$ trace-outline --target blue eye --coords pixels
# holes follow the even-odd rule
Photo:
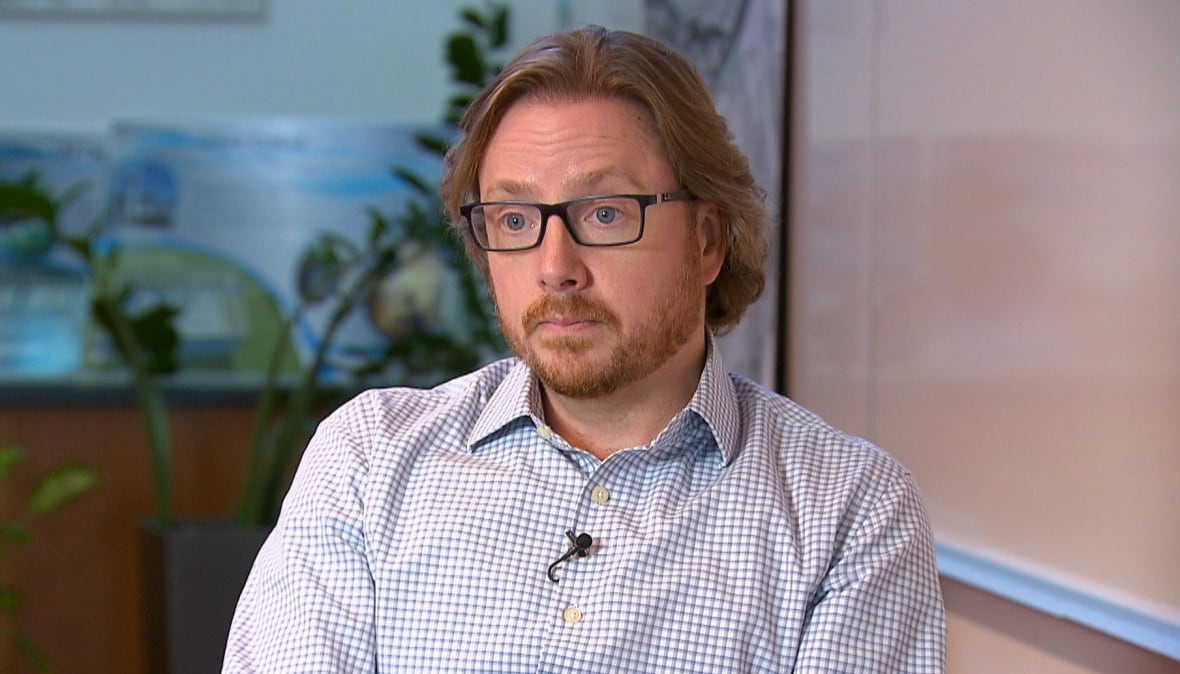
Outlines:
[[[618,209],[608,206],[598,206],[595,210],[594,216],[596,221],[601,224],[611,224],[619,217],[619,213]]]
[[[515,232],[523,231],[522,230],[528,227],[528,220],[521,213],[510,213],[502,218],[502,223],[505,229]]]

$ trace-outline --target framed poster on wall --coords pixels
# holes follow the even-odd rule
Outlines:
[[[406,171],[429,183],[438,175],[440,158],[418,146],[416,134],[434,128],[379,122],[281,118],[205,121],[128,121],[114,124],[109,133],[84,137],[0,133],[0,280],[0,382],[31,379],[77,381],[120,370],[123,359],[91,314],[90,299],[95,277],[73,242],[85,233],[88,248],[117,256],[117,284],[126,284],[125,309],[134,316],[161,305],[175,308],[173,323],[179,333],[178,364],[189,378],[247,387],[272,365],[272,353],[285,353],[284,373],[315,361],[325,381],[337,380],[379,359],[398,340],[437,338],[466,346],[472,333],[467,298],[449,246],[434,245],[434,238],[410,233],[407,207],[422,199],[396,172]],[[1,215],[11,188],[32,180],[53,199],[69,195],[56,218]],[[361,260],[391,246],[376,283],[343,313],[341,301],[308,300],[327,282],[326,299],[342,297],[360,272],[344,260]],[[410,376],[391,360],[377,375]]]

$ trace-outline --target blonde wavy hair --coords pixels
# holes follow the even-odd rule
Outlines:
[[[727,255],[719,274],[707,291],[705,322],[717,333],[722,335],[738,323],[748,306],[758,298],[765,287],[766,233],[769,218],[765,205],[765,192],[755,183],[746,158],[734,142],[725,119],[718,112],[703,79],[690,61],[655,39],[633,33],[588,27],[541,37],[522,50],[475,99],[460,122],[460,138],[446,153],[439,193],[452,227],[464,238],[468,256],[487,279],[487,253],[476,247],[458,210],[461,205],[479,200],[478,175],[488,143],[507,110],[521,99],[572,100],[619,98],[636,102],[648,111],[655,135],[663,141],[679,183],[701,201],[714,203],[727,233]]]

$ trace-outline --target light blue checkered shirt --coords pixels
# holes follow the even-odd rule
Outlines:
[[[323,422],[306,452],[276,528],[259,554],[238,606],[227,648],[224,672],[809,672],[942,672],[945,668],[945,623],[930,529],[914,479],[895,459],[863,440],[844,435],[792,402],[726,371],[713,345],[694,398],[648,446],[619,451],[602,462],[571,446],[544,424],[536,382],[517,359],[503,360],[431,390],[387,389],[362,393]],[[557,567],[558,584],[547,579],[546,569],[571,546],[564,532],[593,535],[590,553]]]

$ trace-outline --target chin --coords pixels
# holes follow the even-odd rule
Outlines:
[[[596,353],[593,345],[585,340],[547,340],[532,347],[523,359],[530,367],[547,389],[564,396],[576,398],[589,398],[616,390],[621,385],[616,359],[609,353]]]

